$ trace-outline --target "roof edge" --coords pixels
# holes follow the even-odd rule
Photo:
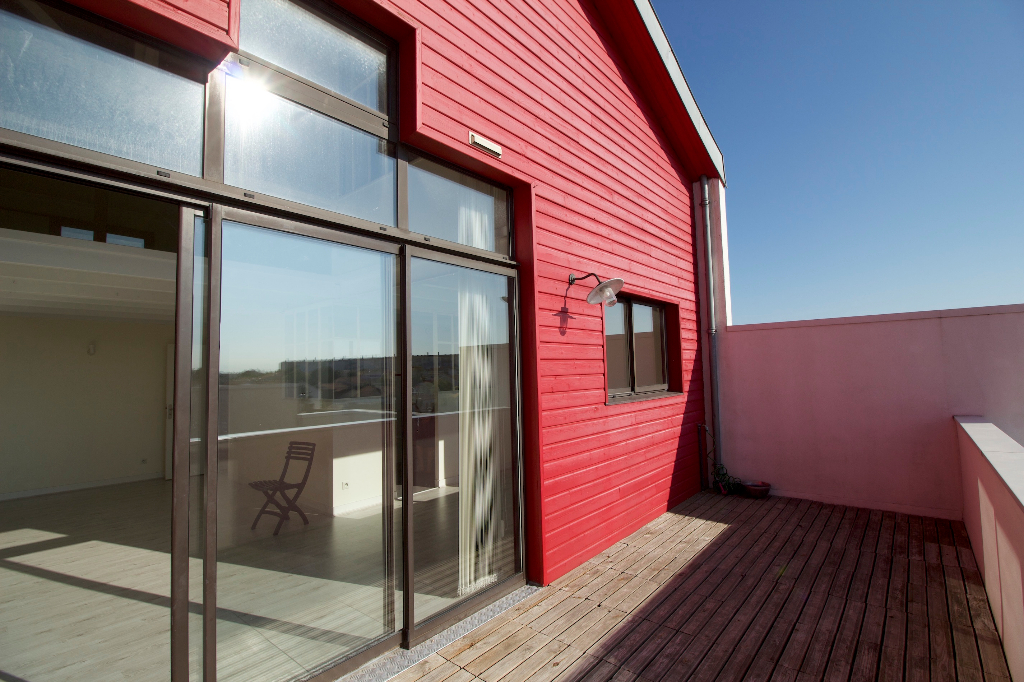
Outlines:
[[[724,185],[726,181],[723,155],[716,142],[696,102],[662,26],[650,0],[633,0],[648,33],[661,58],[664,65],[689,116],[691,121]]]

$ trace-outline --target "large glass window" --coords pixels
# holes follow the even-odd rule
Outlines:
[[[13,634],[2,654],[4,671],[20,679],[166,678],[171,657],[196,681],[216,670],[218,680],[307,680],[409,627],[415,640],[425,622],[521,571],[519,556],[511,304],[514,270],[479,264],[503,275],[444,262],[440,253],[398,258],[400,246],[220,205],[207,212],[174,203],[0,169],[0,278],[16,284],[0,290],[0,596],[0,619]],[[0,0],[0,127],[28,134],[54,154],[54,141],[197,176],[258,203],[266,195],[349,216],[334,226],[356,225],[411,242],[411,232],[499,254],[509,254],[509,191],[406,149],[399,160],[388,79],[389,49],[344,23],[326,1],[241,0],[241,53],[217,67],[190,60],[51,0]],[[411,346],[400,356],[399,331],[410,334]],[[193,270],[191,312],[188,286],[176,278]],[[403,588],[416,612],[403,613]],[[66,618],[69,603],[86,618]]]
[[[638,391],[665,389],[667,384],[664,353],[665,345],[664,320],[663,309],[659,306],[645,304],[634,302],[632,308],[633,344],[636,378],[636,387]]]
[[[506,190],[457,170],[412,153],[409,163],[408,180],[409,230],[472,247],[509,254],[508,194]]]
[[[202,175],[203,129],[206,73],[196,72],[187,62],[164,51],[89,22],[77,16],[31,0],[0,0],[0,127],[196,176]]]
[[[396,225],[396,177],[393,145],[387,141],[271,93],[250,76],[227,76],[224,173],[225,183],[386,225]]]
[[[197,216],[194,222],[191,367],[189,400],[190,420],[189,436],[188,571],[189,584],[188,595],[190,606],[188,615],[189,679],[198,682],[203,679],[204,618],[202,608],[205,599],[204,588],[206,545],[206,498],[208,399],[208,368],[207,364],[209,345],[208,321],[209,305],[209,267],[210,228],[208,220]]]
[[[616,305],[605,308],[606,375],[609,396],[619,396],[668,390],[666,362],[666,343],[664,309],[661,305],[633,300],[620,296]]]
[[[607,387],[610,394],[628,393],[632,389],[629,342],[627,334],[626,313],[627,306],[622,304],[620,298],[620,303],[614,306],[605,308],[606,365],[607,369]]]
[[[240,46],[242,50],[326,88],[331,91],[376,111],[387,113],[387,53],[384,48],[358,32],[328,18],[313,8],[287,0],[243,0],[241,8]]]
[[[414,258],[411,272],[413,475],[414,612],[418,623],[461,599],[515,574],[513,503],[515,484],[512,437],[509,317],[509,278],[495,274]]]
[[[218,462],[217,662],[218,680],[289,680],[307,676],[362,649],[401,625],[400,576],[395,576],[393,520],[394,488],[387,474],[395,446],[396,255],[225,221],[223,225]]]
[[[180,213],[177,205],[0,168],[0,282],[0,437],[0,678],[38,682],[62,680],[167,680],[170,660],[171,524],[172,486],[168,473],[172,455],[177,256]],[[141,237],[146,246],[117,244],[108,237],[129,231]]]

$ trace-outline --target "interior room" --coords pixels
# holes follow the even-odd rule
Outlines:
[[[179,217],[178,205],[0,168],[0,415],[0,618],[0,669],[16,678],[36,681],[109,678],[114,672],[141,680],[166,679],[169,657],[169,616],[171,484],[169,480],[176,265]]]

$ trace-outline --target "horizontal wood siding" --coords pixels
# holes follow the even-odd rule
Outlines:
[[[400,0],[396,6],[421,28],[420,134],[464,153],[470,129],[496,141],[505,149],[500,167],[535,186],[533,240],[540,409],[540,542],[543,574],[530,577],[547,583],[584,562],[699,490],[697,424],[703,421],[692,225],[691,182],[664,135],[592,5],[571,0],[428,0]],[[627,292],[678,305],[681,362],[672,386],[684,395],[608,407],[606,400],[602,309],[583,300],[591,285],[568,287],[569,273],[624,277]]]
[[[540,458],[543,574],[530,577],[548,583],[629,534],[699,489],[696,425],[703,421],[702,379],[699,365],[690,182],[651,112],[593,7],[572,0],[492,1],[485,0],[401,1],[396,4],[422,28],[421,134],[462,150],[471,129],[500,143],[505,151],[500,164],[510,173],[535,183],[534,240],[541,444]],[[678,305],[681,361],[674,383],[685,395],[616,406],[606,405],[602,309],[584,302],[591,284],[568,288],[568,274],[592,272],[626,279],[625,291]]]
[[[124,25],[215,61],[219,61],[231,50],[237,48],[238,10],[239,0],[69,0],[71,3]]]
[[[663,125],[657,119],[671,93],[642,93],[628,66],[653,49],[649,44],[626,60],[617,51],[623,36],[612,36],[590,0],[338,0],[339,4],[393,35],[400,44],[403,111],[401,138],[530,193],[531,226],[517,219],[519,239],[529,239],[530,276],[522,281],[535,308],[524,311],[526,367],[535,367],[536,410],[523,421],[539,432],[527,435],[529,463],[528,504],[531,579],[547,583],[577,566],[699,490],[697,426],[704,418],[699,357],[691,192],[693,159],[682,160],[665,131],[678,131],[684,110]],[[584,302],[591,283],[569,288],[569,273],[624,277],[624,292],[664,301],[678,318],[668,324],[679,333],[670,387],[681,394],[630,404],[606,405],[602,309]],[[109,17],[126,22],[140,16],[171,18],[194,33],[220,37],[223,44],[237,43],[237,0],[73,0],[86,7],[106,5]],[[470,130],[496,141],[505,151],[499,162],[467,145]],[[621,3],[615,13],[636,13],[629,0],[607,0]],[[664,70],[660,62],[643,58],[644,68]]]

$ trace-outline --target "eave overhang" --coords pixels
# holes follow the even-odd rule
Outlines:
[[[702,175],[719,178],[725,183],[724,158],[692,94],[662,26],[649,0],[596,0],[595,5],[623,58],[687,171],[697,176]]]

